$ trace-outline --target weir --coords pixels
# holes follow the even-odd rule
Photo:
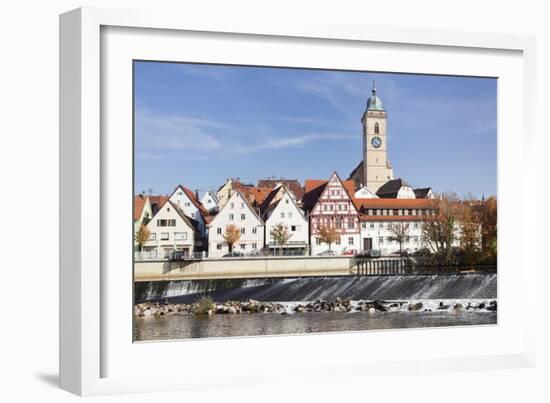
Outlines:
[[[320,299],[347,298],[355,300],[364,299],[401,300],[434,299],[497,298],[497,274],[470,274],[468,275],[449,275],[367,276],[363,277],[351,276],[269,278],[247,279],[224,279],[136,282],[135,287],[135,302],[154,301],[165,301],[181,303],[192,303],[203,295],[209,295],[216,301],[236,300],[241,301],[252,299],[263,301],[310,301]]]

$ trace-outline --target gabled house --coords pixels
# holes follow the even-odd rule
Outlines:
[[[271,191],[262,204],[260,210],[262,219],[265,223],[265,243],[271,252],[285,254],[300,255],[308,253],[309,239],[309,228],[308,221],[302,209],[298,207],[297,203],[293,194],[284,184],[280,184]],[[290,236],[289,240],[281,247],[280,243],[272,236],[272,230],[279,224],[284,225],[287,229]]]
[[[217,195],[214,191],[210,190],[208,190],[202,197],[200,200],[201,204],[203,205],[205,209],[207,209],[210,214],[215,213],[219,210],[219,202],[217,196]]]
[[[171,252],[176,251],[182,252],[188,255],[203,249],[203,240],[198,221],[191,218],[184,214],[182,210],[172,201],[167,201],[147,224],[150,234],[149,240],[143,245],[143,252],[149,253],[150,256],[155,256],[160,259],[167,257]]]
[[[430,187],[426,187],[428,188],[418,188],[414,189],[414,192],[417,199],[434,199],[435,197],[434,193]]]
[[[378,197],[383,198],[412,199],[416,198],[415,193],[412,187],[406,182],[400,178],[396,178],[398,179],[393,179],[386,182],[381,186],[379,188],[376,193]]]
[[[235,190],[217,214],[208,224],[208,241],[209,257],[221,257],[229,252],[229,246],[224,237],[227,227],[231,224],[235,225],[240,231],[240,238],[233,246],[233,251],[237,251],[246,255],[258,251],[263,248],[264,242],[264,223],[246,198],[239,190]]]
[[[306,192],[303,198],[303,204],[309,219],[311,254],[318,254],[328,249],[328,244],[322,241],[320,235],[320,228],[325,227],[335,229],[340,235],[340,239],[331,245],[331,249],[339,254],[349,250],[358,250],[360,241],[359,214],[352,201],[355,190],[355,184],[354,180],[342,181],[335,171],[328,180],[306,180],[305,185]]]
[[[205,208],[199,200],[195,192],[181,185],[178,185],[168,200],[174,203],[185,215],[198,222],[198,228],[202,236],[206,239],[206,218],[209,214],[208,210]]]
[[[300,202],[304,194],[304,190],[297,179],[287,179],[281,178],[279,179],[262,179],[258,180],[257,187],[260,188],[268,188],[273,189],[280,184],[285,185],[297,202]]]
[[[142,224],[146,224],[153,216],[153,214],[149,198],[149,196],[138,194],[140,195],[134,196],[133,207],[134,233],[138,231]]]

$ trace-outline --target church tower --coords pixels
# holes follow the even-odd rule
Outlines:
[[[372,94],[367,102],[367,108],[363,115],[361,120],[363,127],[363,179],[367,188],[374,193],[385,183],[389,180],[393,179],[393,170],[387,158],[387,114],[383,108],[381,100],[376,94],[376,89],[373,81]]]

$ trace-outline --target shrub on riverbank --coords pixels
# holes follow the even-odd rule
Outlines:
[[[211,297],[205,296],[204,296],[200,298],[193,304],[192,308],[192,312],[196,315],[200,315],[207,314],[215,310],[215,305]]]

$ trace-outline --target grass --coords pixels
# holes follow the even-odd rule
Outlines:
[[[215,305],[211,297],[207,296],[201,296],[193,305],[192,310],[195,315],[201,315],[208,314],[209,311],[215,309]]]

